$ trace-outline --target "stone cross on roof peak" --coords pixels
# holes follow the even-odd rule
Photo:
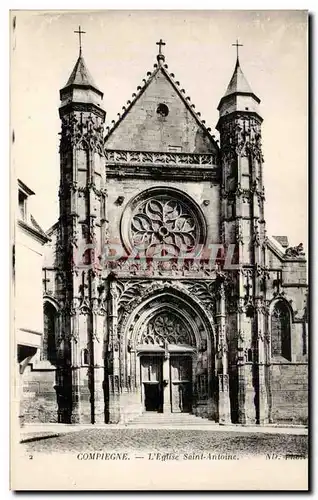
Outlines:
[[[165,46],[166,44],[161,38],[158,43],[157,41],[156,44],[157,45],[159,46],[159,52],[157,56],[157,59],[159,63],[165,60],[165,57],[163,53],[162,52],[162,46]]]

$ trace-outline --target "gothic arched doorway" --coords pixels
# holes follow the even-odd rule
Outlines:
[[[217,398],[214,390],[215,366],[215,354],[214,339],[211,321],[190,296],[186,296],[179,290],[170,289],[157,290],[135,308],[127,321],[121,325],[122,350],[121,365],[121,377],[127,384],[129,395],[129,406],[136,414],[151,411],[169,413],[193,413],[216,420]],[[131,396],[135,393],[135,399]]]
[[[141,329],[138,339],[137,352],[140,360],[142,399],[143,409],[147,411],[170,412],[191,412],[192,406],[192,375],[193,357],[196,356],[195,338],[190,325],[172,308],[163,307],[153,315]]]

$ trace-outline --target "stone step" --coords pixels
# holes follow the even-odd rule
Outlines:
[[[171,414],[162,414],[155,412],[147,412],[133,419],[129,424],[158,424],[158,426],[163,425],[201,425],[208,424],[206,425],[211,425],[211,421],[205,418],[199,417],[192,414],[183,414],[179,413]]]

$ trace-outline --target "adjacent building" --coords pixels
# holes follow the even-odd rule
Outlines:
[[[17,405],[16,409],[22,422],[24,418],[24,410],[25,402],[28,398],[27,389],[22,390],[25,370],[29,371],[35,356],[42,349],[43,335],[43,309],[42,276],[44,245],[50,240],[30,213],[29,198],[35,193],[19,179],[17,192],[18,198],[15,213],[15,232],[13,278],[13,289],[15,309],[14,314],[14,320],[16,347],[16,381],[14,401]]]

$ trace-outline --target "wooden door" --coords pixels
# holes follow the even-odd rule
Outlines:
[[[191,412],[192,406],[192,362],[191,357],[185,356],[171,356],[170,361],[170,373],[171,395],[171,412],[182,412],[187,413]]]
[[[141,361],[141,380],[143,387],[143,399],[144,409],[147,411],[162,411],[163,402],[162,383],[162,358],[158,356],[152,356],[142,356]]]

